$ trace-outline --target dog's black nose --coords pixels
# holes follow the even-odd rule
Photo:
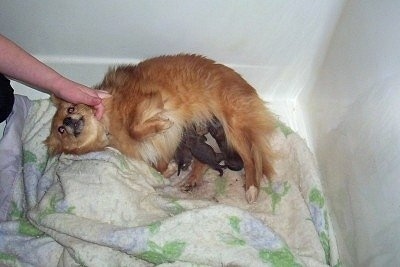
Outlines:
[[[80,131],[83,125],[83,120],[82,118],[78,119],[75,119],[71,117],[66,117],[63,121],[63,125],[71,128],[75,130],[73,131]]]
[[[84,126],[84,122],[83,118],[77,119],[75,119],[71,117],[67,117],[63,120],[63,124],[65,127],[66,131],[70,134],[77,136],[82,132]]]
[[[66,126],[73,127],[74,129],[74,123],[77,121],[75,120],[74,119],[70,117],[66,117],[63,121],[63,124]]]

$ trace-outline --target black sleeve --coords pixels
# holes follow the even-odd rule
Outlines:
[[[8,117],[12,110],[14,103],[14,91],[10,84],[10,82],[4,75],[0,74],[0,123],[4,121]]]

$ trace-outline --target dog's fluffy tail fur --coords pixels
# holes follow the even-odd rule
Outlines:
[[[263,110],[266,111],[259,114],[255,114],[251,121],[252,123],[257,122],[253,125],[250,125],[246,122],[236,122],[228,118],[222,119],[225,133],[227,137],[228,144],[240,155],[244,163],[245,175],[246,177],[245,182],[246,198],[249,203],[255,202],[258,195],[260,183],[264,175],[267,178],[271,178],[274,174],[273,162],[276,157],[269,144],[270,136],[274,130],[276,124],[275,117],[265,108],[258,108],[259,111]]]

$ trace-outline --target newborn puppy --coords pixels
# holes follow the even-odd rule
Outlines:
[[[184,135],[175,153],[174,158],[178,168],[177,174],[179,177],[181,170],[187,170],[191,163],[192,163],[193,157],[191,152],[189,148],[185,143],[185,135]]]
[[[211,136],[214,138],[218,145],[223,155],[223,159],[225,163],[225,167],[226,167],[234,171],[238,171],[242,169],[244,165],[242,160],[240,156],[233,149],[228,147],[228,145],[225,134],[224,130],[221,123],[217,120],[219,119],[214,118],[208,125],[208,130]]]
[[[111,68],[100,83],[94,88],[108,92],[113,96],[103,100],[105,111],[101,120],[96,120],[92,108],[81,104],[74,105],[53,97],[57,110],[52,121],[50,134],[45,142],[51,155],[63,153],[81,154],[89,152],[102,150],[107,146],[113,147],[132,159],[141,160],[153,166],[161,173],[165,172],[179,145],[184,130],[193,125],[206,125],[216,117],[224,130],[227,146],[236,152],[243,161],[244,170],[245,196],[248,202],[255,202],[259,192],[260,182],[264,175],[270,178],[274,173],[273,162],[274,154],[269,145],[270,136],[275,129],[275,117],[268,109],[253,87],[246,82],[238,73],[226,66],[201,56],[180,54],[171,56],[162,56],[145,60],[136,65],[124,65]],[[188,183],[195,184],[202,176],[207,168],[205,164],[194,158]]]
[[[223,174],[223,166],[219,164],[223,159],[223,155],[219,153],[216,153],[212,147],[206,143],[207,139],[204,135],[200,135],[194,130],[188,130],[184,137],[184,141],[185,145],[189,148],[192,155],[199,161],[207,165],[218,172],[221,177]]]
[[[223,174],[223,169],[221,169],[226,167],[219,164],[224,158],[223,153],[216,153],[212,147],[206,143],[206,136],[199,134],[194,128],[189,130],[185,130],[180,143],[174,157],[175,161],[178,166],[178,171],[177,175],[179,176],[181,170],[186,170],[190,165],[192,161],[193,157],[199,161],[207,165],[215,170],[219,172],[220,176],[224,175]]]

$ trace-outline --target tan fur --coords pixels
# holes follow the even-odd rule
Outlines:
[[[82,133],[76,137],[58,133],[57,129],[67,115],[66,108],[71,105],[59,100],[54,100],[58,108],[53,120],[51,133],[46,142],[53,154],[64,152],[78,154],[102,149],[106,146],[113,146],[131,158],[147,161],[162,172],[167,168],[167,163],[171,161],[178,145],[184,128],[191,124],[203,125],[214,116],[222,123],[229,145],[238,152],[244,161],[246,198],[250,202],[255,202],[263,174],[269,178],[273,173],[273,154],[269,147],[268,139],[275,126],[275,118],[268,110],[253,88],[239,75],[230,68],[200,56],[192,55],[178,55],[176,56],[163,56],[146,60],[136,65],[120,66],[109,70],[104,79],[96,88],[110,92],[112,97],[104,100],[106,110],[102,120],[98,122],[90,109],[77,106],[85,119],[85,127]]]

